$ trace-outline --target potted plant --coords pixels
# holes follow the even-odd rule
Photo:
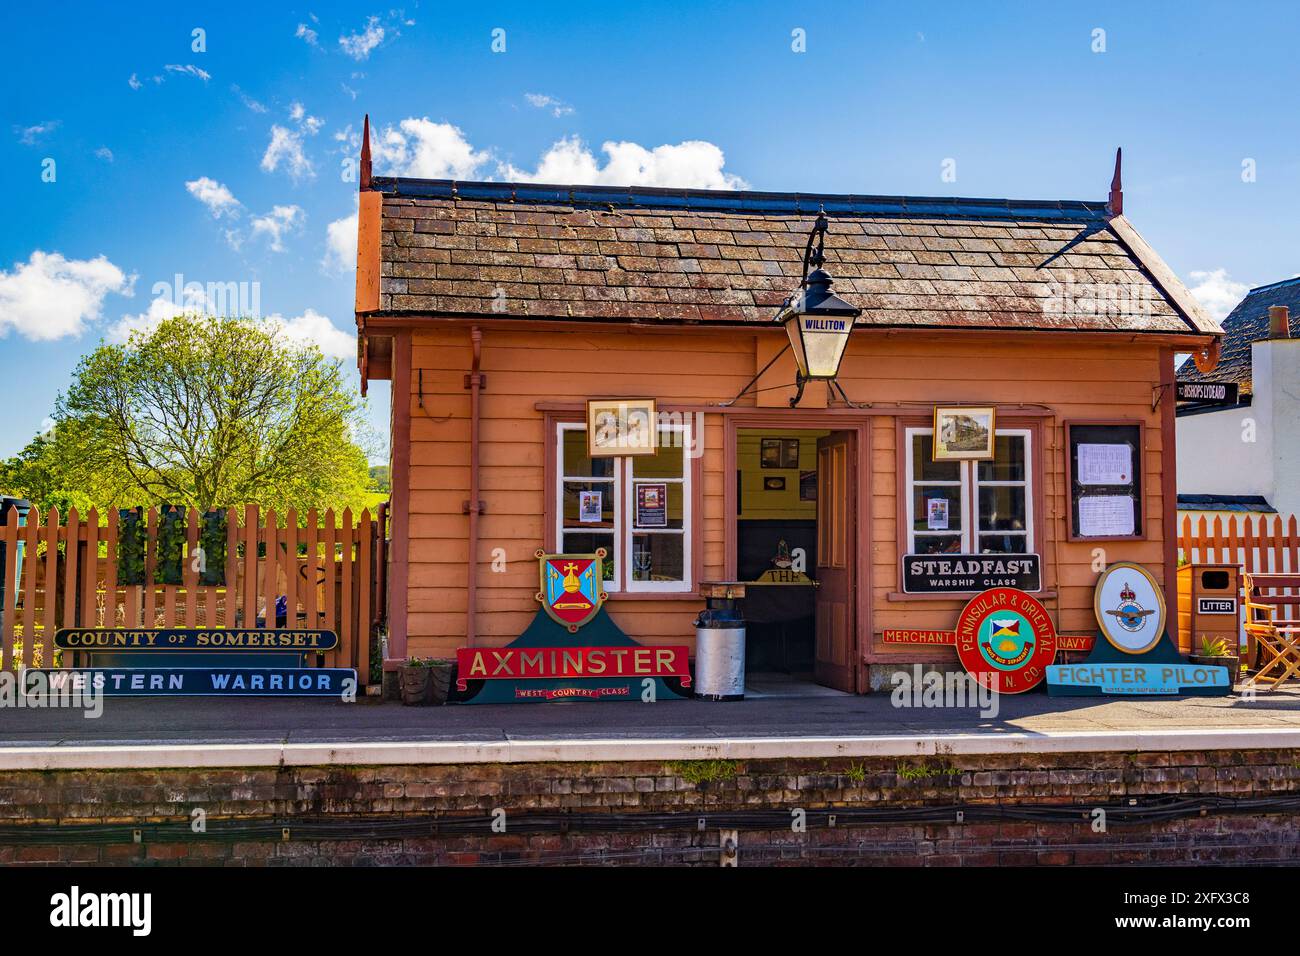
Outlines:
[[[442,705],[446,702],[450,686],[453,662],[447,659],[410,657],[399,667],[400,692],[403,705],[412,706]]]
[[[1222,666],[1228,669],[1229,686],[1234,687],[1240,671],[1240,661],[1237,646],[1224,637],[1216,638],[1202,637],[1200,653],[1190,655],[1190,661],[1194,664],[1204,666]]]

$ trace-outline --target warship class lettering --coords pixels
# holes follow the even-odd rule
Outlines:
[[[998,587],[1012,587],[1019,590],[1033,592],[1041,589],[1040,560],[1037,554],[983,555],[977,554],[937,555],[933,554],[908,554],[903,557],[903,593],[934,593],[980,591]]]

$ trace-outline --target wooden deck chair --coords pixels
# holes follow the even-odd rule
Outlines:
[[[1286,574],[1250,573],[1243,576],[1244,627],[1248,641],[1248,666],[1255,671],[1250,682],[1267,684],[1274,689],[1294,677],[1300,676],[1300,618],[1278,616],[1281,608],[1300,604],[1300,594],[1283,592],[1300,587],[1300,575]]]

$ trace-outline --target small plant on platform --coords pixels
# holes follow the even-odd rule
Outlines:
[[[931,765],[923,760],[918,766],[900,762],[896,766],[896,775],[901,779],[909,781],[929,779],[944,776],[954,776],[959,770],[950,763]]]
[[[853,784],[860,784],[865,780],[866,774],[866,769],[864,764],[858,763],[851,763],[845,772],[845,777],[846,775]]]
[[[741,766],[739,761],[717,760],[701,760],[697,761],[674,761],[666,765],[669,772],[694,785],[732,779],[739,773]]]

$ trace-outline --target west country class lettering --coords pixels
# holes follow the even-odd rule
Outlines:
[[[621,647],[534,648],[463,648],[458,650],[458,680],[499,679],[537,679],[591,677],[689,677],[688,650],[685,646],[629,646]]]
[[[131,650],[230,649],[244,650],[271,649],[326,650],[333,648],[338,640],[331,631],[278,629],[274,630],[189,630],[67,629],[57,632],[56,647],[74,650],[103,650],[122,649]]]

